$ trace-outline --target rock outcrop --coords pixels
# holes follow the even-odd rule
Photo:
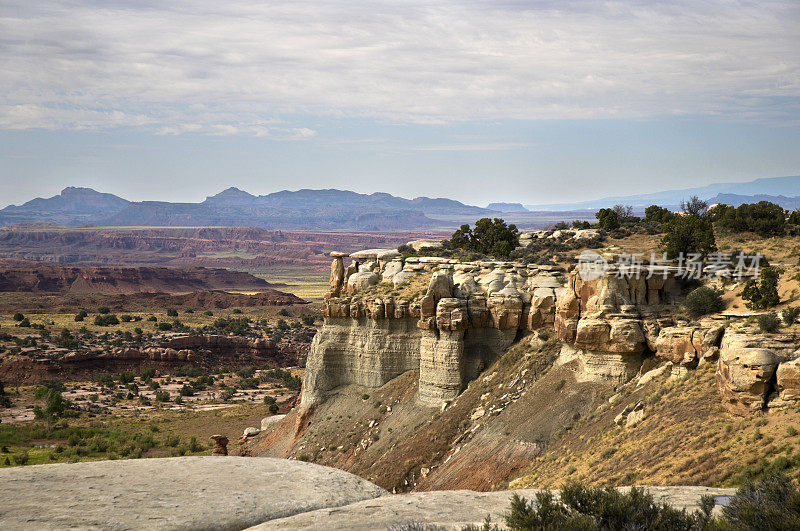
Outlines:
[[[798,338],[791,334],[770,336],[749,333],[745,330],[726,332],[722,338],[716,374],[718,388],[726,407],[733,412],[742,414],[765,409],[770,404],[778,406],[799,400],[797,372],[800,354],[798,347]]]
[[[227,446],[229,441],[227,437],[217,434],[210,437],[214,442],[214,446],[211,455],[214,456],[227,456],[228,454]]]
[[[309,354],[301,404],[308,407],[324,399],[326,394],[341,385],[352,384],[378,388],[405,371],[419,371],[418,399],[426,405],[440,405],[454,399],[481,371],[525,334],[536,331],[546,338],[553,333],[562,344],[560,363],[577,362],[576,380],[623,384],[641,373],[644,360],[649,359],[644,371],[667,363],[676,376],[705,364],[716,364],[718,388],[730,410],[742,413],[764,409],[770,401],[777,406],[800,400],[800,351],[796,337],[757,337],[738,328],[730,330],[715,320],[690,321],[676,316],[674,311],[687,289],[676,267],[661,264],[637,273],[629,264],[610,262],[602,257],[603,269],[591,270],[583,262],[569,274],[558,267],[505,262],[463,262],[439,257],[413,257],[402,260],[394,250],[373,249],[351,254],[352,262],[345,269],[343,253],[334,253],[329,293],[323,304],[324,325],[315,337]]]
[[[661,308],[673,305],[680,298],[680,282],[668,275],[646,279],[627,278],[616,267],[595,279],[584,280],[577,270],[567,274],[557,266],[538,266],[507,262],[466,262],[434,257],[400,259],[395,251],[375,249],[351,254],[352,262],[345,270],[342,253],[335,253],[331,271],[330,292],[323,305],[324,325],[315,338],[308,359],[302,403],[307,406],[323,399],[325,394],[341,384],[356,384],[375,388],[407,370],[419,370],[419,400],[434,406],[454,399],[468,383],[523,334],[536,330],[554,329],[559,339],[571,346],[571,353],[582,359],[584,378],[624,382],[638,372],[643,355],[655,348],[660,330],[657,320]]]

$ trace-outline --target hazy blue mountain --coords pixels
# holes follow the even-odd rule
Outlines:
[[[487,209],[505,213],[514,212],[526,212],[530,211],[520,203],[508,203],[501,202],[497,203],[492,203],[487,205]]]
[[[707,200],[710,205],[722,203],[734,206],[738,206],[747,203],[755,203],[761,201],[768,201],[779,205],[783,208],[789,210],[794,210],[800,208],[800,196],[793,197],[768,195],[761,194],[751,195],[727,194],[719,194]]]
[[[490,210],[465,204],[451,199],[420,197],[413,199],[408,199],[385,193],[362,194],[346,190],[328,189],[317,190],[305,189],[294,191],[282,191],[260,196],[256,196],[235,188],[230,188],[207,198],[202,204],[234,206],[239,205],[253,205],[301,209],[322,207],[341,208],[345,207],[371,210],[414,210],[425,214],[448,215],[469,215],[492,214]]]
[[[0,225],[6,225],[14,223],[50,222],[73,225],[92,224],[121,210],[128,206],[129,201],[112,194],[98,192],[89,188],[67,187],[60,194],[49,198],[36,198],[18,206],[12,205],[0,210]]]
[[[738,183],[716,183],[700,187],[665,191],[636,195],[607,197],[595,200],[571,203],[526,205],[529,210],[571,210],[588,209],[595,210],[619,204],[631,205],[635,207],[644,207],[654,204],[675,208],[683,201],[694,195],[706,200],[710,199],[720,194],[734,194],[740,196],[753,196],[762,195],[791,197],[800,195],[800,176],[788,176],[784,177],[763,178],[748,182]],[[752,198],[743,202],[754,202]]]

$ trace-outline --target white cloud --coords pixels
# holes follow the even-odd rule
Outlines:
[[[797,116],[800,93],[800,7],[796,0],[741,3],[721,0],[706,2],[553,2],[403,1],[337,2],[322,0],[257,3],[243,0],[162,2],[56,2],[44,0],[3,6],[0,15],[0,128],[99,129],[113,127],[148,127],[160,133],[243,134],[302,140],[315,134],[302,123],[275,123],[278,116],[340,116],[366,117],[417,123],[504,119],[627,118],[693,114],[719,115],[781,122]]]

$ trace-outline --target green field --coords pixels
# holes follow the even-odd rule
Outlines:
[[[328,271],[320,271],[312,269],[307,266],[299,265],[295,266],[277,266],[249,269],[240,269],[272,283],[287,284],[277,288],[281,291],[288,292],[309,301],[321,301],[329,287],[329,279],[330,275]]]

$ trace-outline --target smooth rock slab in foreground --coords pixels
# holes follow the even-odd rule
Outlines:
[[[386,491],[359,477],[336,469],[295,461],[267,458],[215,457],[181,457],[44,465],[0,469],[0,529],[61,529],[66,528],[97,529],[241,529],[273,519],[286,517],[302,512],[340,506],[385,495]]]
[[[458,530],[470,524],[481,525],[487,514],[491,515],[492,522],[502,524],[504,515],[509,511],[511,495],[515,492],[528,499],[533,499],[537,490],[525,489],[515,491],[477,492],[464,490],[424,492],[387,496],[355,503],[342,507],[321,509],[267,522],[253,528],[249,531],[263,531],[277,529],[290,530],[385,530],[394,525],[417,523]],[[679,509],[698,510],[701,496],[706,494],[715,496],[718,505],[725,505],[736,489],[726,489],[690,486],[686,487],[646,487],[656,500],[665,502]]]

